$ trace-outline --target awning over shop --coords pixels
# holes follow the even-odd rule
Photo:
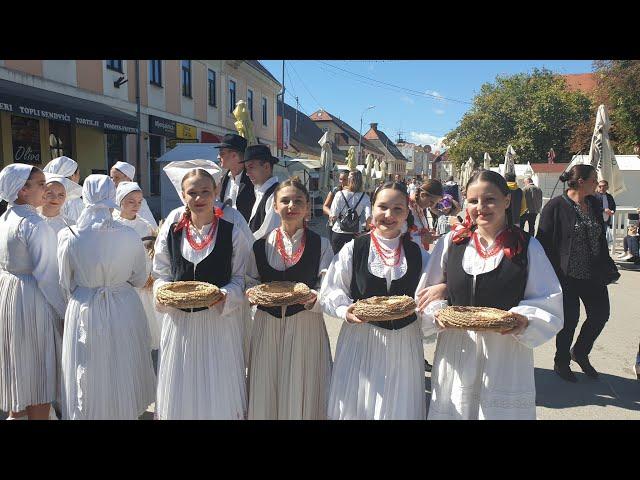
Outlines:
[[[6,111],[14,114],[46,119],[124,133],[137,133],[137,121],[135,117],[103,104],[63,94],[0,79],[0,111]]]

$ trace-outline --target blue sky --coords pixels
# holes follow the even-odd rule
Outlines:
[[[375,105],[374,109],[368,111],[364,114],[362,134],[368,130],[370,122],[377,122],[382,130],[395,142],[400,129],[405,139],[415,143],[433,145],[448,132],[456,127],[483,83],[494,81],[497,75],[507,75],[530,71],[534,68],[546,68],[560,74],[592,72],[592,60],[521,61],[517,60],[422,61],[414,60],[356,60],[352,61],[316,60],[285,60],[286,103],[295,107],[297,95],[299,102],[298,110],[311,114],[321,107],[345,121],[358,131],[362,112],[369,106]],[[278,80],[282,82],[282,60],[260,60]]]

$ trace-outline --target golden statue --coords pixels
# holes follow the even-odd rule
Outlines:
[[[352,172],[356,170],[357,163],[356,156],[355,148],[356,147],[353,146],[349,147],[348,153],[346,157],[346,164],[350,172]]]
[[[236,104],[233,114],[237,121],[234,124],[238,132],[238,134],[247,140],[248,145],[258,144],[253,131],[253,125],[251,121],[249,112],[245,101],[240,99]]]

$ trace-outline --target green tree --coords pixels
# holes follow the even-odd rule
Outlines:
[[[494,163],[502,162],[508,145],[512,145],[518,156],[517,163],[537,163],[546,162],[548,149],[553,148],[556,154],[556,162],[569,162],[571,155],[571,143],[573,128],[589,120],[591,101],[583,93],[567,91],[565,80],[546,69],[540,70],[536,69],[532,72],[507,76],[498,76],[494,83],[483,84],[479,93],[474,99],[472,108],[464,115],[457,128],[446,136],[445,144],[450,147],[449,156],[457,167],[472,156],[480,166],[485,151],[491,155]]]
[[[632,154],[635,146],[640,145],[640,60],[603,60],[594,62],[597,79],[596,98],[598,104],[606,104],[612,126],[610,133],[612,143],[616,152],[620,154]]]

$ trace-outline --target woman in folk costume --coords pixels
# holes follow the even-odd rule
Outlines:
[[[142,242],[151,240],[155,241],[156,237],[153,227],[144,219],[138,215],[143,199],[142,190],[136,182],[131,182],[123,181],[116,187],[116,203],[119,207],[120,211],[113,210],[113,216],[114,220],[135,230]],[[151,350],[158,350],[162,320],[162,315],[155,311],[153,292],[148,283],[142,288],[137,288],[136,290],[140,298],[145,310],[149,327],[151,342]],[[149,273],[152,269],[152,258],[147,254],[146,260]]]
[[[408,203],[409,197],[403,184],[389,182],[378,188],[373,195],[373,233],[360,236],[346,244],[334,258],[323,282],[320,296],[323,309],[329,315],[344,319],[337,344],[331,383],[328,413],[329,419],[425,419],[424,357],[420,327],[415,314],[398,320],[365,322],[353,315],[354,301],[375,296],[406,295],[413,297],[421,274],[430,255],[401,233],[409,212]]]
[[[135,176],[136,167],[128,163],[119,161],[113,165],[110,171],[110,176],[117,187],[121,181],[125,181],[132,182]],[[155,230],[159,227],[145,199],[143,198],[141,206],[138,215],[147,221]]]
[[[115,207],[115,185],[107,175],[89,175],[82,186],[85,206],[76,226],[62,230],[59,236],[58,255],[61,285],[69,298],[65,319],[62,362],[63,378],[63,418],[68,419],[137,419],[154,400],[155,380],[149,347],[150,337],[144,308],[134,287],[140,288],[146,283],[149,273],[146,262],[146,253],[138,235],[134,230],[113,220],[112,211]]]
[[[425,332],[439,331],[431,379],[432,392],[428,419],[536,419],[533,349],[554,337],[563,325],[562,289],[552,267],[539,242],[515,226],[508,226],[506,213],[510,200],[509,190],[504,178],[495,172],[483,170],[474,174],[467,184],[467,209],[465,222],[441,239],[436,245],[426,272],[421,278],[420,287],[430,287],[429,293],[420,294],[418,304]],[[438,311],[447,305],[447,301],[434,299],[447,297],[450,305],[493,307],[513,312],[519,324],[508,332],[476,331],[442,328],[438,321]]]
[[[61,156],[52,160],[44,167],[43,172],[58,175],[66,178],[77,185],[80,179],[80,173],[78,163],[70,158],[65,156]],[[72,195],[64,204],[61,212],[63,216],[74,223],[76,222],[84,208],[84,204],[80,196]],[[67,193],[69,197],[69,190]]]
[[[221,188],[219,180],[224,173],[217,164],[209,160],[195,159],[193,160],[170,162],[163,169],[180,195],[182,191],[181,183],[184,175],[195,168],[202,168],[212,175],[216,181],[217,191]],[[241,211],[234,207],[228,202],[219,201],[219,193],[213,206],[222,210],[224,220],[234,224],[234,228],[241,233],[246,242],[246,249],[250,252],[255,238]],[[248,367],[252,317],[251,308],[247,299],[243,296],[239,314],[234,314],[240,324],[243,341],[243,348],[245,363],[245,368]],[[186,206],[182,206],[171,211],[165,219],[165,223],[171,223],[178,222],[185,211]]]
[[[313,297],[305,303],[284,307],[268,307],[258,306],[253,321],[249,369],[249,398],[248,419],[282,419],[317,420],[326,419],[328,397],[331,374],[331,354],[329,341],[315,289],[319,287],[320,280],[334,257],[330,242],[305,227],[305,219],[309,206],[309,193],[297,176],[279,184],[274,193],[274,208],[281,218],[281,226],[272,231],[266,238],[254,242],[247,272],[247,287],[278,280],[301,282],[312,288]]]
[[[36,208],[44,203],[45,177],[42,171],[30,165],[15,163],[9,165],[0,171],[0,198],[8,202],[8,209],[0,218],[0,410],[11,412],[9,418],[48,419],[51,404],[56,398],[57,381],[56,324],[64,317],[65,303],[59,284],[56,251],[57,240],[54,231],[38,214]]]
[[[443,193],[443,188],[441,183],[437,180],[428,180],[415,189],[414,194],[410,195],[410,200],[409,204],[410,212],[407,222],[412,241],[428,251],[435,238],[434,233],[429,225],[427,212],[432,210],[438,202],[442,199]]]
[[[38,210],[41,215],[52,228],[57,235],[59,231],[68,226],[75,224],[75,220],[68,217],[62,213],[64,207],[69,201],[73,201],[80,198],[82,189],[78,184],[64,177],[55,174],[45,173],[46,182],[45,197],[45,202]]]
[[[217,185],[213,175],[203,168],[182,168],[178,166],[164,169],[186,204],[178,220],[171,214],[161,228],[155,245],[154,268],[154,295],[163,284],[176,281],[198,280],[217,285],[224,294],[222,300],[208,307],[183,310],[157,305],[158,309],[165,313],[162,327],[156,411],[159,419],[244,419],[246,415],[246,382],[241,329],[240,308],[244,300],[244,278],[249,249],[244,233],[235,223],[224,218],[225,214],[215,203]],[[220,171],[214,164],[214,175]]]

